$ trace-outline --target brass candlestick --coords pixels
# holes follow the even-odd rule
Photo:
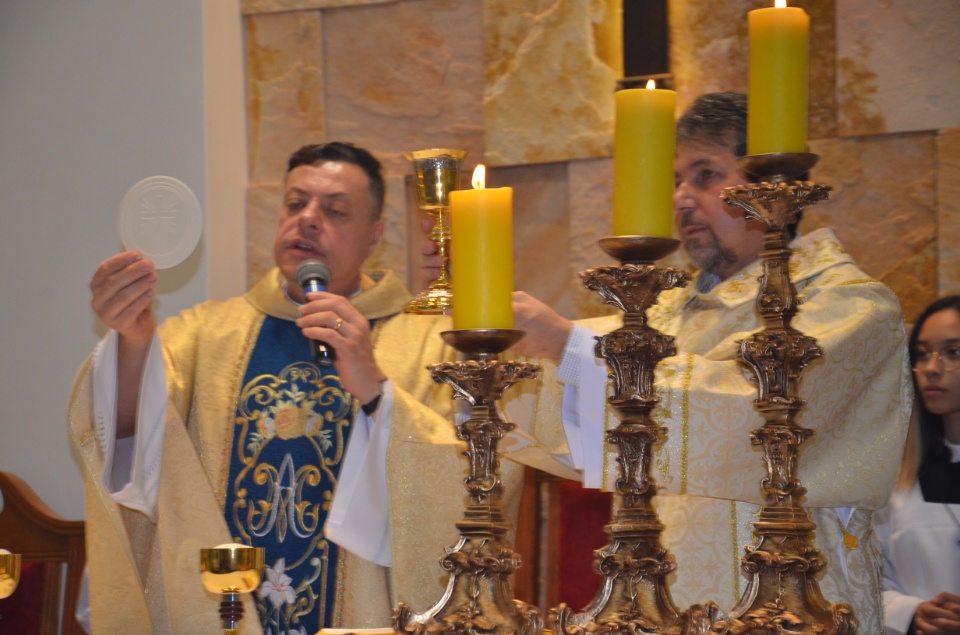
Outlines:
[[[520,556],[513,549],[507,537],[510,525],[504,515],[501,503],[503,488],[499,473],[498,442],[514,425],[503,420],[496,406],[504,390],[522,379],[537,378],[540,368],[536,364],[498,360],[498,355],[524,336],[521,331],[501,329],[449,330],[441,334],[445,341],[466,356],[466,360],[430,365],[429,369],[435,382],[448,384],[454,389],[454,398],[466,400],[471,406],[471,418],[457,425],[457,436],[468,443],[469,474],[464,483],[470,498],[463,520],[457,523],[461,538],[440,561],[441,567],[450,574],[442,599],[424,613],[417,614],[401,602],[394,613],[393,624],[396,631],[413,635],[541,635],[542,619],[539,610],[513,598],[510,577],[521,564]]]
[[[585,629],[594,634],[698,634],[708,633],[718,614],[716,604],[696,605],[681,613],[672,600],[666,576],[676,568],[674,557],[659,542],[664,527],[651,504],[657,489],[651,468],[652,447],[663,439],[667,430],[653,423],[650,414],[659,401],[653,391],[654,369],[660,360],[676,354],[673,338],[648,326],[646,313],[662,291],[687,285],[688,275],[677,269],[657,267],[653,262],[675,251],[680,242],[674,239],[622,235],[601,240],[599,245],[607,254],[619,260],[622,265],[597,268],[580,273],[586,287],[596,291],[608,302],[624,311],[623,327],[597,339],[596,356],[605,358],[612,372],[615,393],[609,400],[622,422],[607,434],[607,442],[618,445],[620,476],[616,484],[619,505],[611,522],[605,529],[611,543],[595,552],[594,568],[605,579],[593,602],[577,615],[566,604],[550,611],[554,631],[565,635],[581,635]]]
[[[21,556],[10,552],[4,549],[0,549],[0,599],[6,598],[12,595],[18,585],[20,574]]]
[[[450,275],[448,268],[450,232],[447,223],[449,200],[449,193],[459,188],[460,164],[467,152],[462,150],[448,149],[428,149],[405,154],[405,158],[412,161],[417,180],[417,186],[420,208],[424,210],[433,218],[435,223],[430,236],[435,244],[442,261],[439,277],[431,282],[427,289],[422,290],[408,305],[404,312],[420,314],[438,314],[449,313],[452,307],[452,293]]]
[[[823,556],[813,545],[810,537],[816,526],[800,505],[806,491],[796,476],[800,445],[814,432],[797,424],[795,418],[805,402],[799,395],[799,379],[803,368],[823,354],[815,339],[805,335],[790,326],[798,307],[797,294],[789,273],[789,225],[796,223],[803,207],[828,198],[829,187],[795,179],[815,165],[818,156],[804,153],[784,153],[741,157],[740,166],[748,173],[764,182],[725,189],[722,199],[729,204],[743,209],[748,219],[762,220],[767,226],[761,281],[756,306],[765,328],[740,343],[739,357],[757,376],[759,396],[753,405],[764,419],[763,426],[752,431],[751,442],[763,448],[767,474],[761,484],[766,501],[755,524],[756,543],[746,546],[741,566],[750,579],[746,593],[731,613],[731,620],[717,626],[716,632],[761,635],[796,633],[824,635],[848,635],[857,631],[858,623],[849,604],[828,605],[814,576],[827,565]]]
[[[222,628],[225,635],[239,635],[238,622],[242,619],[244,611],[241,595],[252,592],[261,582],[264,564],[264,547],[251,547],[240,544],[227,544],[212,548],[201,549],[201,581],[207,591],[220,595],[221,601],[219,610]]]

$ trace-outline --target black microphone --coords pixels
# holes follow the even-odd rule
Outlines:
[[[330,273],[328,267],[320,261],[315,259],[309,259],[303,261],[298,268],[296,278],[304,293],[304,301],[306,301],[306,294],[310,292],[325,291],[330,278]],[[330,346],[318,340],[310,339],[311,345],[313,349],[315,361],[318,367],[331,367],[335,361],[335,350]]]

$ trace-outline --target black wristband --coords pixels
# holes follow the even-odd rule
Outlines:
[[[382,397],[382,393],[378,393],[371,401],[362,405],[361,409],[366,415],[371,416],[374,414],[377,408]]]
[[[384,379],[379,382],[377,395],[367,403],[361,405],[361,409],[367,416],[371,416],[375,413],[383,395],[383,385],[386,380]]]

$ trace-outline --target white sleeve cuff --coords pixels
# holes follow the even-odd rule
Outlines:
[[[607,386],[607,367],[605,361],[596,357],[595,351],[597,334],[580,325],[574,325],[566,344],[557,375],[558,380],[565,384],[562,409],[564,431],[575,468],[583,472],[584,487],[601,488],[603,481],[603,461],[605,446],[605,425]]]
[[[562,383],[575,385],[579,382],[582,351],[585,341],[589,344],[593,342],[591,331],[580,325],[574,324],[565,344],[562,356],[557,369],[557,380]]]
[[[98,345],[94,355],[93,379],[94,423],[99,444],[104,457],[102,481],[112,501],[145,514],[155,523],[157,519],[157,501],[164,436],[168,393],[164,365],[159,337],[154,337],[146,360],[140,391],[135,435],[127,439],[116,440],[117,376],[118,371],[117,356],[119,335],[112,330]]]
[[[341,468],[335,494],[324,529],[327,538],[342,548],[378,565],[389,567],[392,563],[392,558],[386,471],[386,460],[394,398],[392,380],[383,384],[383,397],[372,418],[359,410]]]

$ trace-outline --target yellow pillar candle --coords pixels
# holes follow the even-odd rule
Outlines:
[[[511,329],[515,326],[512,305],[513,275],[512,187],[484,189],[484,168],[480,164],[474,173],[472,190],[457,190],[450,192],[451,255],[454,329]]]
[[[748,18],[750,50],[749,56],[748,107],[748,154],[757,154],[806,151],[807,133],[809,32],[809,17],[803,9],[785,6],[785,0],[777,0],[777,6],[749,11]]]
[[[675,145],[675,122],[676,92],[655,88],[651,80],[645,89],[620,90],[616,94],[616,115],[614,149],[614,200],[613,235],[632,235],[670,237],[672,233]]]

